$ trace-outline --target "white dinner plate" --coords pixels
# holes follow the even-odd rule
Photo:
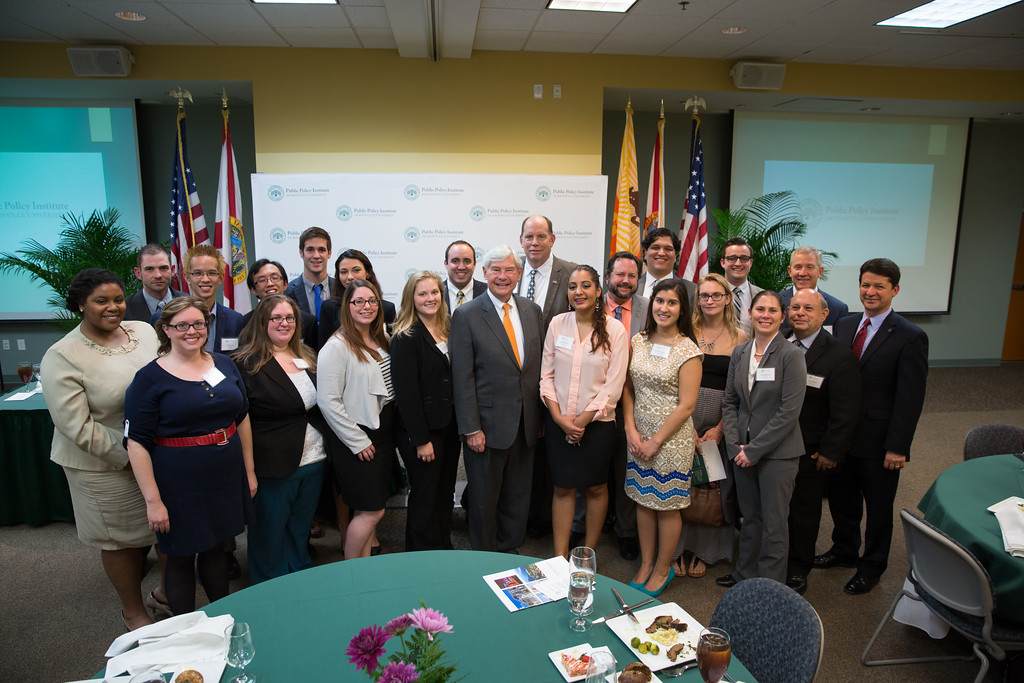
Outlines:
[[[626,646],[634,657],[655,671],[679,665],[696,659],[696,645],[703,626],[676,603],[670,602],[633,612],[639,622],[639,626],[633,624],[628,615],[622,615],[606,622],[608,626]],[[658,655],[642,653],[629,645],[632,638],[637,636],[642,641],[655,642],[645,630],[655,618],[662,615],[670,616],[688,625],[687,630],[679,634],[677,641],[688,645],[679,655],[674,663],[666,655],[671,646],[658,642],[660,651]]]

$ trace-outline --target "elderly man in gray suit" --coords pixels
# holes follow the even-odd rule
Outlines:
[[[542,422],[539,393],[543,324],[541,309],[527,299],[513,294],[523,269],[521,259],[506,244],[487,251],[481,262],[488,288],[487,293],[455,309],[449,341],[457,422],[465,441],[464,461],[470,489],[469,532],[471,547],[475,550],[514,552],[525,539],[534,449]]]

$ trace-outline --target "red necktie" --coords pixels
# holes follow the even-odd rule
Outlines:
[[[870,320],[869,318],[866,318],[863,324],[857,333],[853,341],[852,350],[859,359],[861,357],[867,334],[867,330]]]

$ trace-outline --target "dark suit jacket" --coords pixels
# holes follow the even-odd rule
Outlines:
[[[823,326],[830,327],[833,335],[835,332],[835,324],[842,318],[849,314],[848,305],[835,297],[828,294],[819,288],[818,291],[824,298],[827,304],[829,310],[829,314],[824,321]],[[792,285],[780,292],[780,302],[783,307],[784,319],[780,329],[780,333],[787,337],[791,334],[791,329],[788,323],[788,308],[794,293]]]
[[[836,463],[845,459],[860,417],[861,403],[860,379],[857,359],[850,349],[822,329],[804,355],[809,380],[799,420],[806,454],[818,453]],[[810,379],[815,376],[823,379],[820,387],[810,386]]]
[[[684,279],[674,275],[673,278],[682,282],[683,282],[688,298],[689,305],[692,312],[693,306],[694,296],[696,292],[696,284],[689,280]],[[637,292],[642,295],[645,289],[647,276],[646,272],[640,275],[638,281]]]
[[[453,383],[457,421],[462,435],[483,430],[488,447],[506,449],[511,447],[518,432],[520,418],[524,422],[526,443],[530,448],[536,443],[541,424],[541,407],[539,387],[542,352],[543,320],[541,309],[524,297],[515,296],[523,331],[523,368],[519,367],[501,319],[489,296],[484,295],[458,308],[453,315],[449,344],[452,361]]]
[[[150,322],[154,314],[149,308],[142,291],[139,291],[126,298],[126,310],[124,320],[131,320],[145,322]],[[171,288],[172,297],[184,296],[186,294]]]
[[[319,340],[319,334],[315,311],[311,310],[305,293],[302,275],[289,282],[284,294],[291,297],[296,301],[303,316],[302,331],[302,338],[304,343],[317,351],[321,348],[322,344]],[[323,303],[327,302],[331,297],[336,280],[332,277],[328,277],[323,294]],[[323,304],[321,310],[321,319],[323,311]]]
[[[286,478],[297,470],[302,455],[307,425],[312,425],[324,435],[330,431],[317,405],[307,412],[298,391],[278,362],[272,359],[254,374],[236,361],[249,400],[249,414],[253,438],[253,455],[256,476],[260,478]],[[316,374],[307,370],[307,374],[316,385]]]
[[[863,349],[859,363],[863,403],[860,422],[850,448],[849,457],[884,460],[885,452],[889,451],[909,457],[912,440],[923,406],[926,385],[928,350],[928,339],[925,332],[891,309],[868,345]],[[840,342],[851,347],[861,322],[861,313],[856,313],[843,318],[836,324],[835,335]]]
[[[238,338],[244,326],[243,321],[243,315],[219,303],[216,307],[217,315],[214,344],[214,352],[228,354],[233,353],[235,349],[223,350],[223,338]],[[159,318],[159,313],[153,313],[149,322],[155,326]]]
[[[568,281],[577,264],[559,258],[552,255],[552,268],[544,302],[534,302],[542,308],[543,326],[540,332],[542,345],[544,336],[549,325],[554,316],[572,310],[568,301]],[[528,280],[527,275],[531,269],[528,263],[524,262],[523,276],[519,283],[518,293],[525,298],[528,287]]]
[[[756,381],[752,390],[748,388],[748,368],[755,340],[750,340],[736,347],[731,357],[723,405],[723,424],[726,445],[730,459],[735,458],[744,443],[746,457],[755,463],[764,458],[781,459],[799,457],[804,453],[804,445],[800,430],[799,417],[806,390],[806,369],[803,353],[779,334],[768,345],[759,367],[774,369],[774,381]]]
[[[313,348],[319,350],[327,341],[340,325],[340,313],[341,299],[332,298],[324,301],[321,306],[320,324],[314,326],[317,330],[317,339]],[[385,323],[390,331],[390,325],[394,323],[397,313],[395,305],[391,301],[382,300],[382,309]]]
[[[448,358],[437,347],[433,338],[423,325],[418,322],[405,334],[395,336],[391,341],[391,374],[402,425],[409,435],[414,446],[424,445],[430,441],[429,430],[441,430],[448,426],[455,417],[451,367]]]
[[[487,292],[487,287],[486,283],[473,279],[473,300],[483,295]],[[443,299],[450,312],[453,310],[449,299],[448,281],[446,278],[443,282],[442,293]]]

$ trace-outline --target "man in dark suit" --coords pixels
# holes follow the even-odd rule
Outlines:
[[[469,522],[470,543],[474,550],[514,552],[525,538],[534,447],[538,439],[541,422],[539,387],[542,347],[540,339],[543,322],[540,308],[525,298],[513,294],[523,269],[519,257],[506,245],[488,251],[482,260],[488,292],[455,310],[449,341],[457,424],[466,444],[464,455],[466,472],[471,490]]]
[[[442,293],[445,304],[450,312],[464,304],[485,293],[488,285],[473,278],[476,266],[476,257],[475,250],[470,243],[463,240],[458,240],[449,244],[445,252],[445,259],[444,264],[449,277],[444,280],[444,285]],[[452,303],[453,299],[455,302],[454,309]]]
[[[644,255],[644,260],[648,271],[639,277],[637,289],[638,293],[649,299],[654,286],[662,280],[673,277],[683,282],[692,309],[696,286],[694,282],[682,279],[675,275],[678,260],[681,248],[681,242],[677,234],[666,228],[658,228],[649,232],[643,239],[641,244]]]
[[[542,347],[548,326],[554,316],[571,310],[568,301],[568,280],[576,264],[555,257],[551,252],[556,239],[551,221],[547,217],[538,215],[526,218],[521,225],[520,244],[524,251],[526,260],[517,293],[541,307],[543,315],[543,325],[539,332],[539,341]],[[545,444],[541,439],[535,451],[528,529],[533,536],[541,537],[551,532],[551,506],[553,495],[553,487],[548,466]]]
[[[334,280],[328,276],[328,266],[332,251],[331,238],[327,230],[314,226],[304,230],[299,239],[300,255],[303,261],[303,274],[289,282],[284,294],[296,300],[304,319],[309,316],[314,320],[308,327],[304,324],[303,341],[313,349],[320,349],[318,324],[320,317],[320,309],[322,302],[330,298],[334,287]]]
[[[828,485],[829,505],[834,523],[831,550],[814,558],[815,569],[839,566],[857,567],[855,575],[843,588],[846,593],[856,595],[867,593],[876,585],[887,567],[893,527],[893,505],[901,471],[908,463],[912,440],[923,407],[927,374],[928,340],[926,333],[892,310],[891,300],[899,293],[900,268],[889,259],[877,258],[865,262],[860,268],[860,298],[865,312],[845,317],[836,324],[835,336],[858,356],[863,400],[859,422],[846,460]],[[863,555],[859,553],[861,545],[860,521],[866,506]]]
[[[641,264],[641,260],[629,251],[619,251],[610,258],[605,269],[606,298],[605,309],[609,316],[620,321],[625,326],[630,339],[645,326],[648,306],[648,299],[638,294],[637,289]],[[616,408],[616,441],[618,445],[612,458],[612,476],[609,488],[614,504],[610,507],[615,513],[614,530],[619,540],[620,555],[627,560],[634,560],[639,554],[636,523],[636,504],[624,492],[626,465],[626,439],[621,400]]]
[[[814,247],[797,247],[791,254],[791,260],[787,270],[793,284],[780,292],[781,303],[787,312],[795,290],[807,289],[819,292],[824,298],[830,312],[824,323],[824,329],[830,333],[834,333],[834,324],[849,313],[848,307],[845,303],[817,288],[818,279],[824,274],[824,270],[821,251]],[[780,332],[787,336],[791,333],[788,318],[783,321]]]
[[[860,381],[857,358],[852,351],[821,328],[829,312],[822,294],[805,289],[795,292],[788,313],[793,332],[788,339],[804,352],[807,369],[807,386],[800,417],[800,425],[805,451],[801,458],[789,509],[789,546],[787,584],[802,595],[806,590],[808,574],[812,568],[825,488],[826,473],[845,460],[860,414]]]
[[[275,294],[283,294],[287,280],[287,272],[281,263],[267,259],[259,259],[251,267],[247,276],[247,284],[250,291],[259,300]],[[311,315],[303,314],[300,308],[300,333],[303,339],[307,338],[315,323],[315,319]],[[240,345],[244,346],[247,342],[248,326],[255,309],[243,315],[243,331],[240,335]]]
[[[238,348],[238,338],[243,326],[243,315],[216,302],[216,293],[224,278],[225,261],[219,250],[207,244],[193,246],[183,255],[183,265],[186,279],[194,296],[203,300],[210,310],[212,321],[208,329],[208,336],[205,348],[208,352],[231,353]],[[156,312],[150,322],[155,323],[160,314]]]
[[[724,275],[732,291],[734,305],[736,309],[738,326],[750,337],[752,333],[752,325],[750,317],[750,306],[754,298],[763,289],[748,281],[748,275],[753,265],[753,250],[747,241],[741,237],[734,237],[726,242],[720,260],[720,264],[723,269]]]
[[[170,287],[174,272],[168,251],[158,244],[148,244],[141,248],[137,256],[137,265],[134,269],[134,274],[143,284],[143,290],[126,298],[126,310],[124,319],[146,322],[150,321],[153,315],[173,298],[185,294]]]

